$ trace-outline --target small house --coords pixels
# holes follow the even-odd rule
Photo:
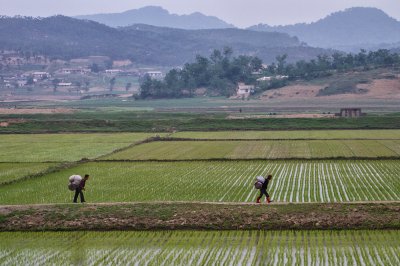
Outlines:
[[[61,82],[57,84],[59,87],[71,87],[73,84],[70,82]]]
[[[340,111],[340,113],[337,113],[336,116],[345,117],[352,117],[350,118],[356,117],[360,117],[364,115],[361,110],[361,108],[341,108]]]
[[[63,74],[86,74],[91,72],[92,71],[88,68],[64,68],[59,71]]]
[[[51,77],[49,76],[51,75],[47,72],[33,72],[32,75],[34,79],[43,79]]]
[[[161,71],[148,71],[147,73],[146,71],[146,76],[147,74],[150,78],[155,79],[162,79],[163,77],[163,75]]]
[[[265,81],[278,80],[282,80],[290,78],[288,77],[290,76],[282,75],[277,75],[275,76],[265,76],[257,79],[257,81]]]
[[[244,97],[246,98],[250,96],[254,91],[254,85],[247,85],[244,83],[239,83],[237,87],[237,96],[240,97]]]
[[[108,74],[118,74],[122,73],[122,70],[118,69],[108,69],[104,71]]]

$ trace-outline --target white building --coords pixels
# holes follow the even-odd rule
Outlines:
[[[244,97],[246,98],[250,96],[250,94],[254,92],[254,85],[247,85],[243,83],[239,83],[237,87],[237,96],[240,97]]]
[[[108,69],[104,71],[108,74],[118,74],[122,72],[122,70],[118,69]]]
[[[63,74],[86,74],[91,72],[92,71],[88,68],[65,68],[60,70],[60,72]]]
[[[289,76],[281,75],[278,75],[274,76],[265,76],[257,79],[257,81],[266,81],[277,80],[281,80],[289,78]]]
[[[147,75],[152,78],[155,79],[162,79],[163,77],[163,76],[162,72],[158,71],[149,71],[145,73],[147,74],[145,75]]]
[[[57,84],[59,87],[68,87],[72,86],[72,83],[70,82],[61,82]]]
[[[49,78],[50,76],[51,75],[47,72],[33,72],[32,75],[34,79],[38,79]]]

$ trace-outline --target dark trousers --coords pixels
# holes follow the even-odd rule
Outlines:
[[[74,201],[72,202],[76,203],[78,198],[78,194],[80,197],[81,202],[85,202],[84,195],[81,188],[77,188],[75,191]]]
[[[270,197],[267,191],[265,190],[267,189],[260,189],[260,194],[258,198],[261,199],[264,194],[267,198]]]

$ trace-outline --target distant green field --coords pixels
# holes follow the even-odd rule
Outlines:
[[[288,140],[254,141],[249,140],[247,141],[158,141],[137,146],[112,154],[100,159],[113,160],[179,160],[202,159],[213,159],[217,158],[232,159],[260,159],[264,158],[269,159],[294,158],[363,158],[400,157],[400,140]]]
[[[291,112],[289,113],[310,112],[318,113],[327,112],[338,112],[341,107],[352,106],[356,105],[368,113],[395,112],[400,112],[399,99],[348,99],[342,98],[332,99],[330,98],[326,99],[319,97],[313,97],[300,100],[296,98],[282,100],[278,98],[265,100],[254,99],[244,100],[235,100],[224,97],[195,97],[193,98],[169,99],[141,100],[135,100],[132,98],[127,101],[122,101],[125,99],[117,98],[93,99],[88,100],[45,102],[26,102],[16,103],[20,106],[51,106],[58,107],[62,106],[76,108],[100,108],[104,107],[108,108],[113,107],[142,108],[151,109],[168,108],[176,110],[183,108],[204,108],[203,112],[209,112],[207,108],[221,108],[221,112],[225,108],[236,108],[234,112],[239,112],[239,108],[244,107],[250,108],[259,107],[265,109],[266,112]],[[324,80],[317,85],[325,86],[328,83]],[[125,83],[120,85],[124,87]]]
[[[0,135],[0,162],[45,162],[49,161],[53,162],[76,161],[85,158],[95,158],[144,139],[155,135],[151,133],[116,133],[112,134],[36,134]]]
[[[136,232],[123,232],[119,231],[107,232],[0,232],[0,265],[128,265],[134,262],[138,265],[269,265],[398,265],[400,261],[399,231],[391,230],[389,231],[226,231],[222,232],[192,231]]]
[[[121,202],[144,201],[194,201],[217,202],[253,202],[259,192],[253,188],[253,184],[256,176],[271,173],[274,177],[268,189],[273,199],[279,202],[340,202],[365,201],[400,200],[400,165],[397,160],[348,160],[300,161],[240,161],[218,162],[137,162],[133,163],[125,162],[119,163],[115,162],[87,163],[55,173],[5,186],[0,186],[0,204],[64,203],[71,202],[73,194],[67,189],[68,177],[73,174],[81,174],[89,173],[91,177],[87,184],[86,198],[90,202]]]
[[[50,167],[54,166],[57,164],[49,163],[0,163],[0,185],[4,183],[8,182],[22,178],[26,176],[34,175],[46,170]]]
[[[204,139],[272,139],[270,140],[279,139],[400,139],[400,130],[294,130],[296,131],[288,130],[284,131],[230,131],[208,132],[177,132],[170,137],[177,138]]]

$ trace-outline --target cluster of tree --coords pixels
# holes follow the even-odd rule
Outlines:
[[[276,62],[270,65],[265,69],[263,74],[272,76],[275,75],[284,75],[289,76],[289,79],[311,79],[329,75],[334,71],[348,71],[354,69],[358,69],[367,70],[373,68],[397,66],[400,66],[400,55],[397,53],[392,53],[388,50],[382,48],[381,50],[366,52],[368,51],[362,50],[357,54],[345,53],[335,53],[330,56],[326,55],[320,55],[315,59],[308,61],[302,60],[295,63],[286,63],[287,56],[285,55],[276,57]]]
[[[232,95],[238,82],[253,83],[256,81],[256,77],[251,73],[262,69],[262,60],[256,57],[242,55],[237,57],[232,56],[233,53],[231,48],[225,47],[222,51],[218,50],[214,50],[210,57],[197,56],[195,62],[185,64],[182,69],[173,69],[167,73],[163,81],[152,79],[149,77],[145,77],[141,85],[141,98],[164,98],[189,97],[193,96],[195,88],[207,88],[211,95],[221,95],[228,96]]]
[[[315,59],[308,61],[302,60],[295,63],[286,63],[287,55],[277,56],[276,61],[265,68],[262,67],[262,60],[256,57],[242,55],[237,57],[232,57],[232,49],[227,47],[223,51],[215,50],[208,59],[198,55],[194,63],[187,64],[180,70],[174,69],[167,73],[163,81],[151,79],[150,77],[145,77],[141,85],[141,98],[168,98],[191,97],[196,88],[207,88],[210,95],[221,95],[230,96],[234,94],[237,83],[242,82],[255,85],[258,92],[285,86],[291,80],[303,79],[309,80],[330,75],[334,72],[341,71],[348,71],[354,69],[367,70],[373,68],[396,66],[400,66],[400,55],[396,53],[392,53],[388,50],[368,51],[362,50],[357,54],[335,53],[331,56],[325,55],[320,55]],[[257,82],[257,78],[264,76],[272,77],[267,81]]]

